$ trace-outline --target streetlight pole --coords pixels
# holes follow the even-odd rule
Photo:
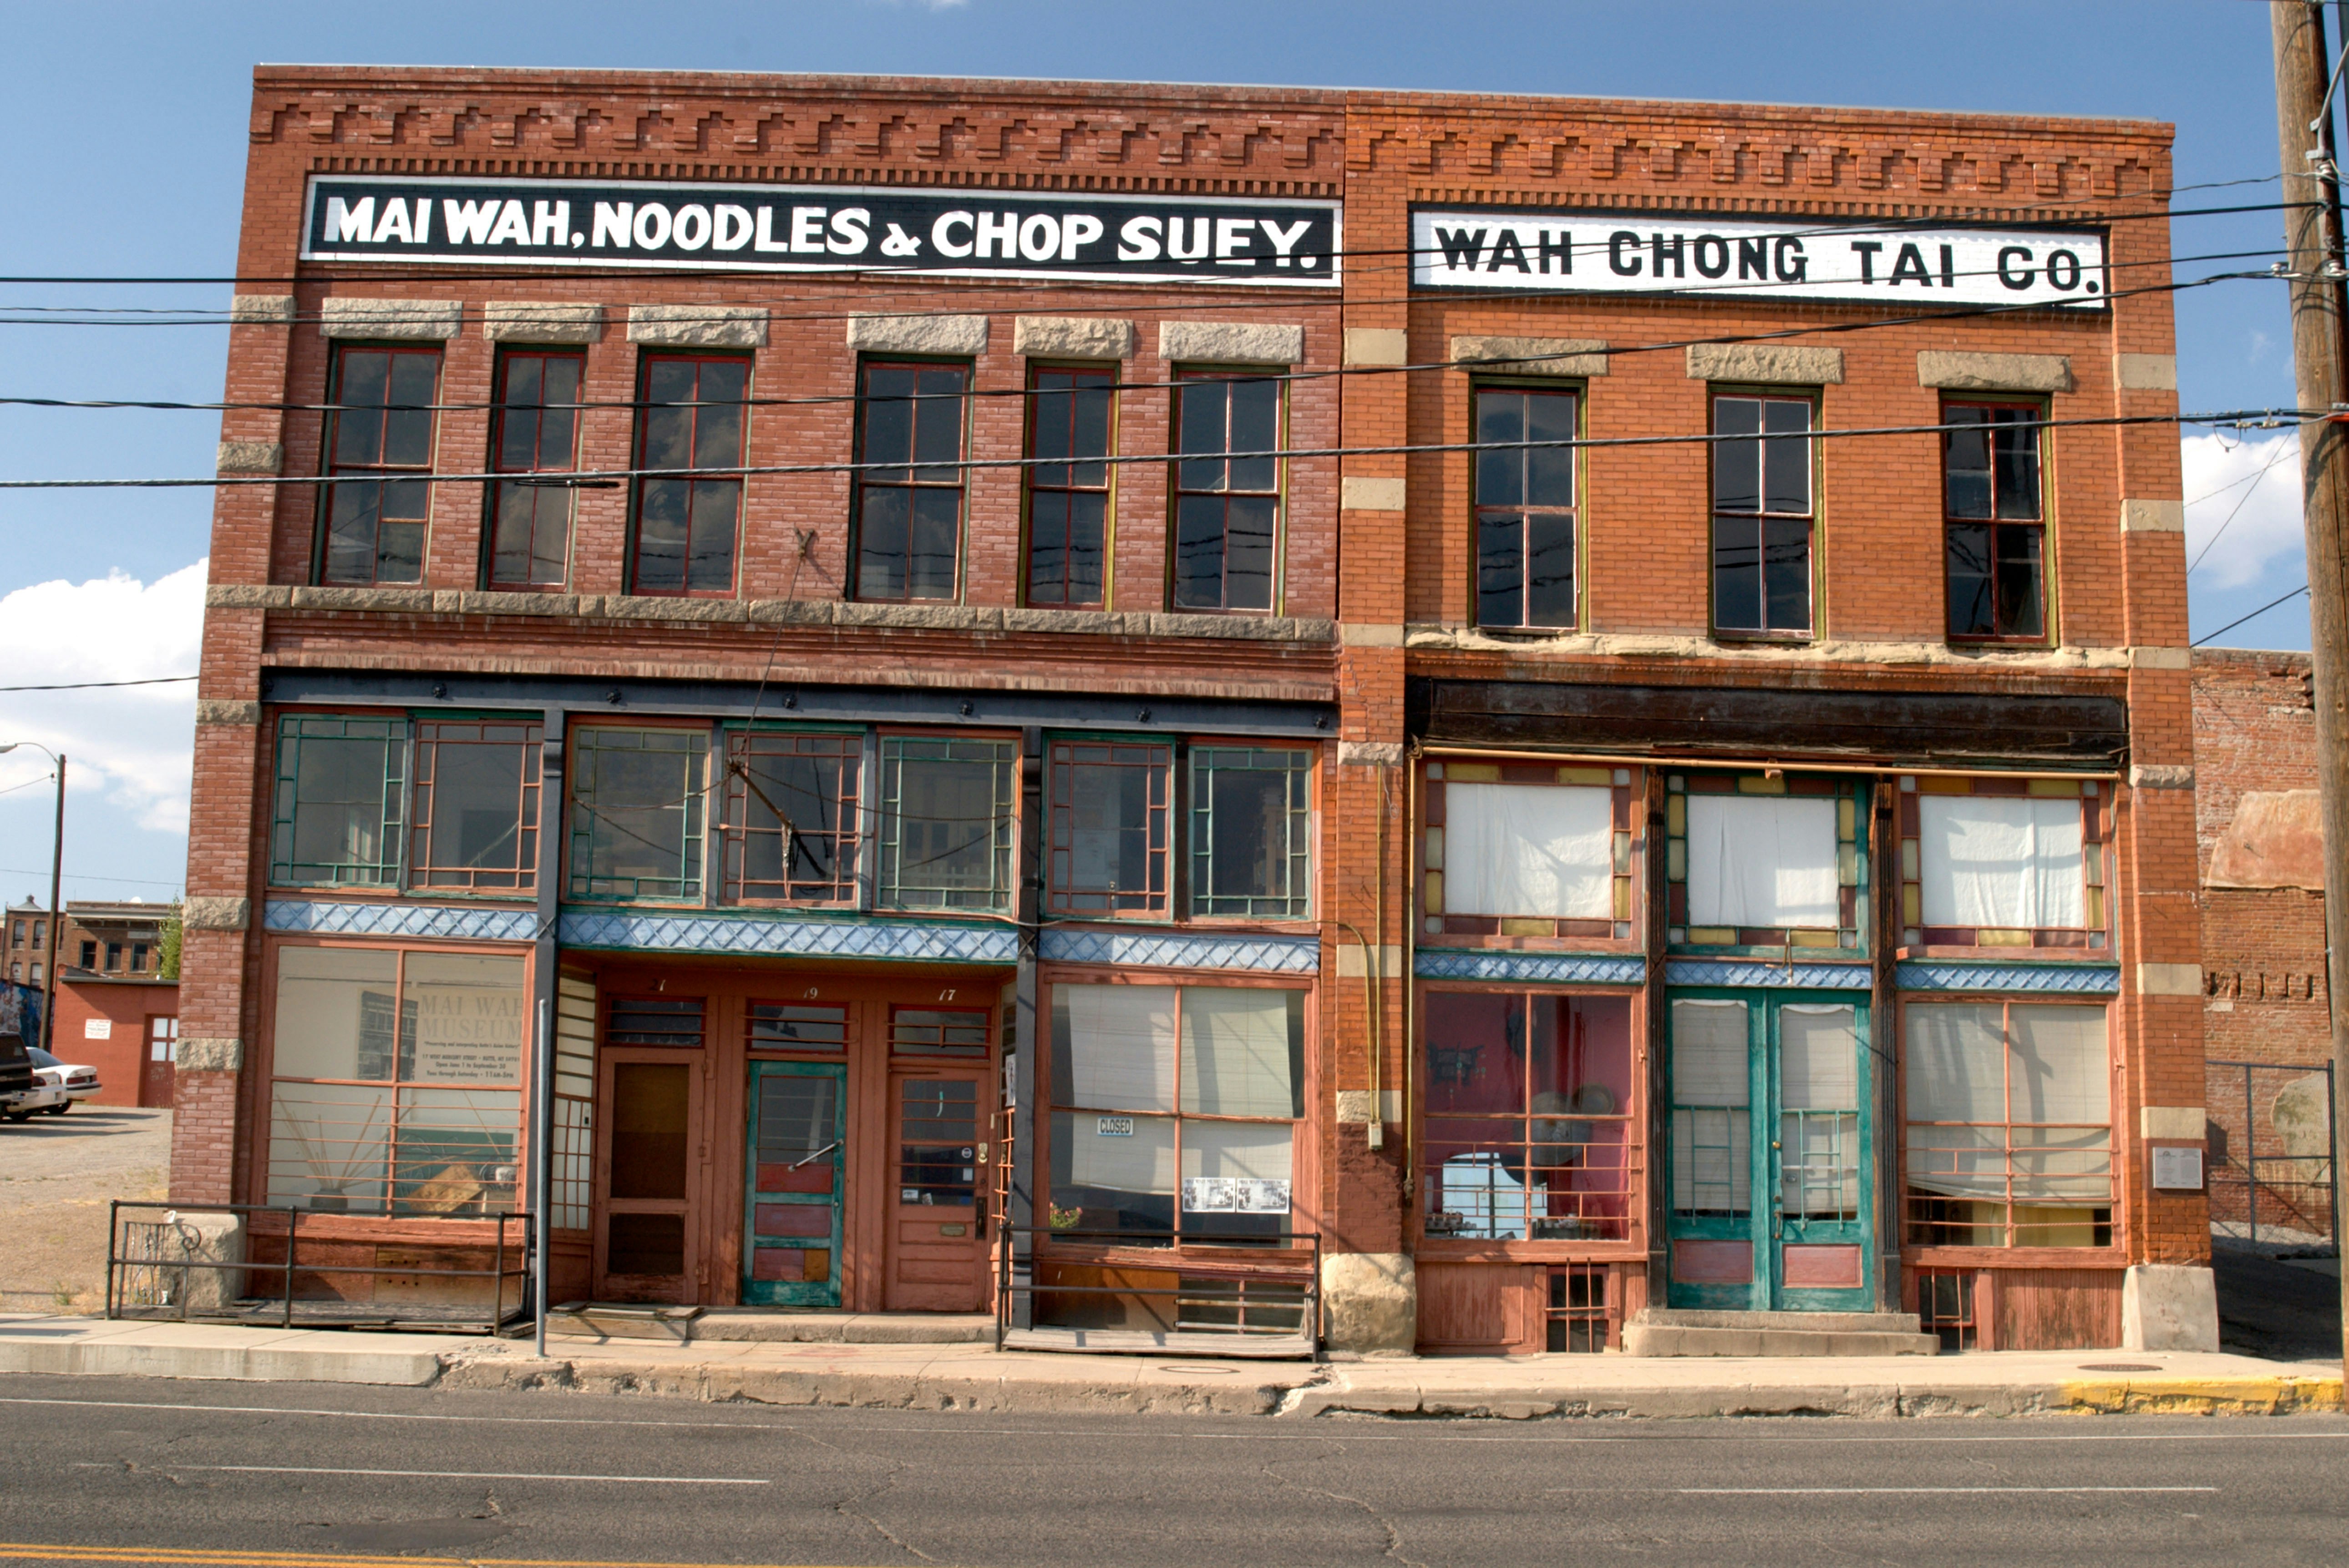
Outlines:
[[[54,1006],[57,980],[57,958],[60,940],[59,930],[62,916],[61,879],[67,760],[65,754],[53,752],[35,742],[11,742],[0,745],[0,755],[26,745],[50,757],[56,764],[56,795],[51,889],[42,981],[43,988],[40,1030],[40,1047],[54,1053]]]

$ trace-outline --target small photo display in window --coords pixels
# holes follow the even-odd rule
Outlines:
[[[1235,1177],[1193,1177],[1183,1180],[1183,1209],[1186,1212],[1288,1213],[1290,1208],[1290,1181],[1284,1180]]]

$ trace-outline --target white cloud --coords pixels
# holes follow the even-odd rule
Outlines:
[[[0,599],[0,686],[128,680],[194,673],[197,669],[208,562],[201,561],[147,584],[120,572],[76,584],[61,580],[23,587]],[[67,755],[69,790],[98,792],[143,829],[184,833],[188,824],[195,683],[57,692],[13,692],[0,697],[0,741],[32,741]],[[46,775],[48,760],[27,748],[0,758],[0,789]]]
[[[2284,568],[2297,583],[2305,554],[2297,435],[2287,430],[2262,440],[2223,439],[2216,435],[2189,436],[2181,440],[2189,562],[2201,561],[2193,577],[2199,586],[2220,589],[2240,588],[2265,578],[2272,562]]]

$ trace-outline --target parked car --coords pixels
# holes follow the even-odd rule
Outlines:
[[[0,1033],[0,1114],[15,1115],[14,1101],[17,1097],[33,1091],[38,1085],[28,1048],[20,1037],[13,1033]]]
[[[57,1115],[65,1115],[75,1102],[94,1096],[101,1088],[96,1068],[84,1065],[66,1063],[40,1047],[28,1047],[36,1081],[33,1088],[0,1098],[0,1114],[21,1123],[36,1112]]]

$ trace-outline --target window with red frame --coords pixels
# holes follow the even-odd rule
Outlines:
[[[950,601],[957,595],[958,546],[964,496],[963,449],[968,366],[936,364],[866,364],[858,403],[860,463],[899,465],[858,469],[856,513],[857,553],[856,597],[866,602]]]
[[[579,393],[585,358],[574,353],[515,352],[503,356],[499,366],[492,460],[496,472],[527,477],[503,480],[493,488],[489,584],[495,589],[559,588],[567,579],[568,548],[576,491],[569,481],[533,482],[536,476],[570,474],[575,468]]]
[[[1102,740],[1056,742],[1051,746],[1049,908],[1057,914],[1164,914],[1170,907],[1172,747]]]
[[[1949,635],[1955,639],[2039,641],[2045,636],[2044,535],[2039,434],[2044,413],[2036,406],[1951,403],[1942,408],[1943,442]]]
[[[1039,367],[1031,373],[1030,457],[1039,460],[1028,469],[1029,510],[1027,603],[1038,606],[1096,607],[1105,603],[1106,545],[1110,494],[1109,465],[1098,460],[1109,454],[1116,372],[1107,367],[1071,368]]]
[[[864,736],[853,733],[804,734],[737,731],[728,735],[725,810],[725,869],[727,902],[854,904],[859,894]]]
[[[637,480],[632,591],[648,594],[720,595],[731,593],[743,490],[742,474],[750,362],[741,357],[651,354],[643,365],[637,468],[664,472]]]
[[[440,349],[352,346],[341,347],[336,357],[325,491],[320,507],[319,582],[329,584],[413,583],[422,581],[434,452],[435,405],[441,356]]]
[[[1184,371],[1176,390],[1176,483],[1173,579],[1174,606],[1179,610],[1272,611],[1275,602],[1280,511],[1279,459],[1269,456],[1234,458],[1226,454],[1273,452],[1280,441],[1281,385],[1277,379],[1221,372]]]

